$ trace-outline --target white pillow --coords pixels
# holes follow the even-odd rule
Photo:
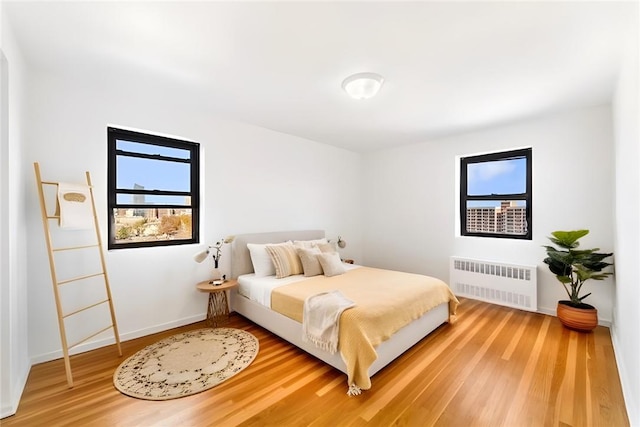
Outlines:
[[[267,244],[258,244],[248,243],[247,248],[249,249],[254,271],[256,277],[261,277],[272,276],[276,274],[275,267],[269,254],[266,249]]]
[[[322,267],[325,276],[328,277],[344,274],[346,270],[340,258],[340,255],[336,252],[326,252],[319,255],[316,255]]]

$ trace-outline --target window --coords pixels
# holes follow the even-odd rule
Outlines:
[[[532,152],[531,148],[461,158],[460,169],[460,213],[461,235],[468,236],[526,239],[531,240],[532,232]]]
[[[163,137],[108,127],[108,220],[109,249],[157,246],[198,243],[199,229],[199,144]]]

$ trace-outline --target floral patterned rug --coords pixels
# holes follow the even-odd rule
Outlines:
[[[258,352],[259,343],[256,337],[246,331],[230,328],[208,328],[181,333],[162,340],[139,351],[124,361],[116,370],[113,377],[115,387],[124,394],[146,400],[167,400],[191,395],[210,389],[235,375],[251,364]]]

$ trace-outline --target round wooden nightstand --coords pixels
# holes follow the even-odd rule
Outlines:
[[[204,281],[197,284],[197,289],[203,292],[209,292],[207,315],[207,321],[211,327],[216,327],[229,322],[229,311],[227,295],[227,291],[237,286],[237,280],[233,279],[224,281],[221,285],[213,285],[211,280]]]

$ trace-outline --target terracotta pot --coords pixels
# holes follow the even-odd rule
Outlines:
[[[559,301],[557,307],[557,316],[561,323],[568,328],[584,332],[588,332],[594,329],[598,325],[597,309],[594,307],[586,305],[591,308],[576,308],[567,304],[567,301]]]

